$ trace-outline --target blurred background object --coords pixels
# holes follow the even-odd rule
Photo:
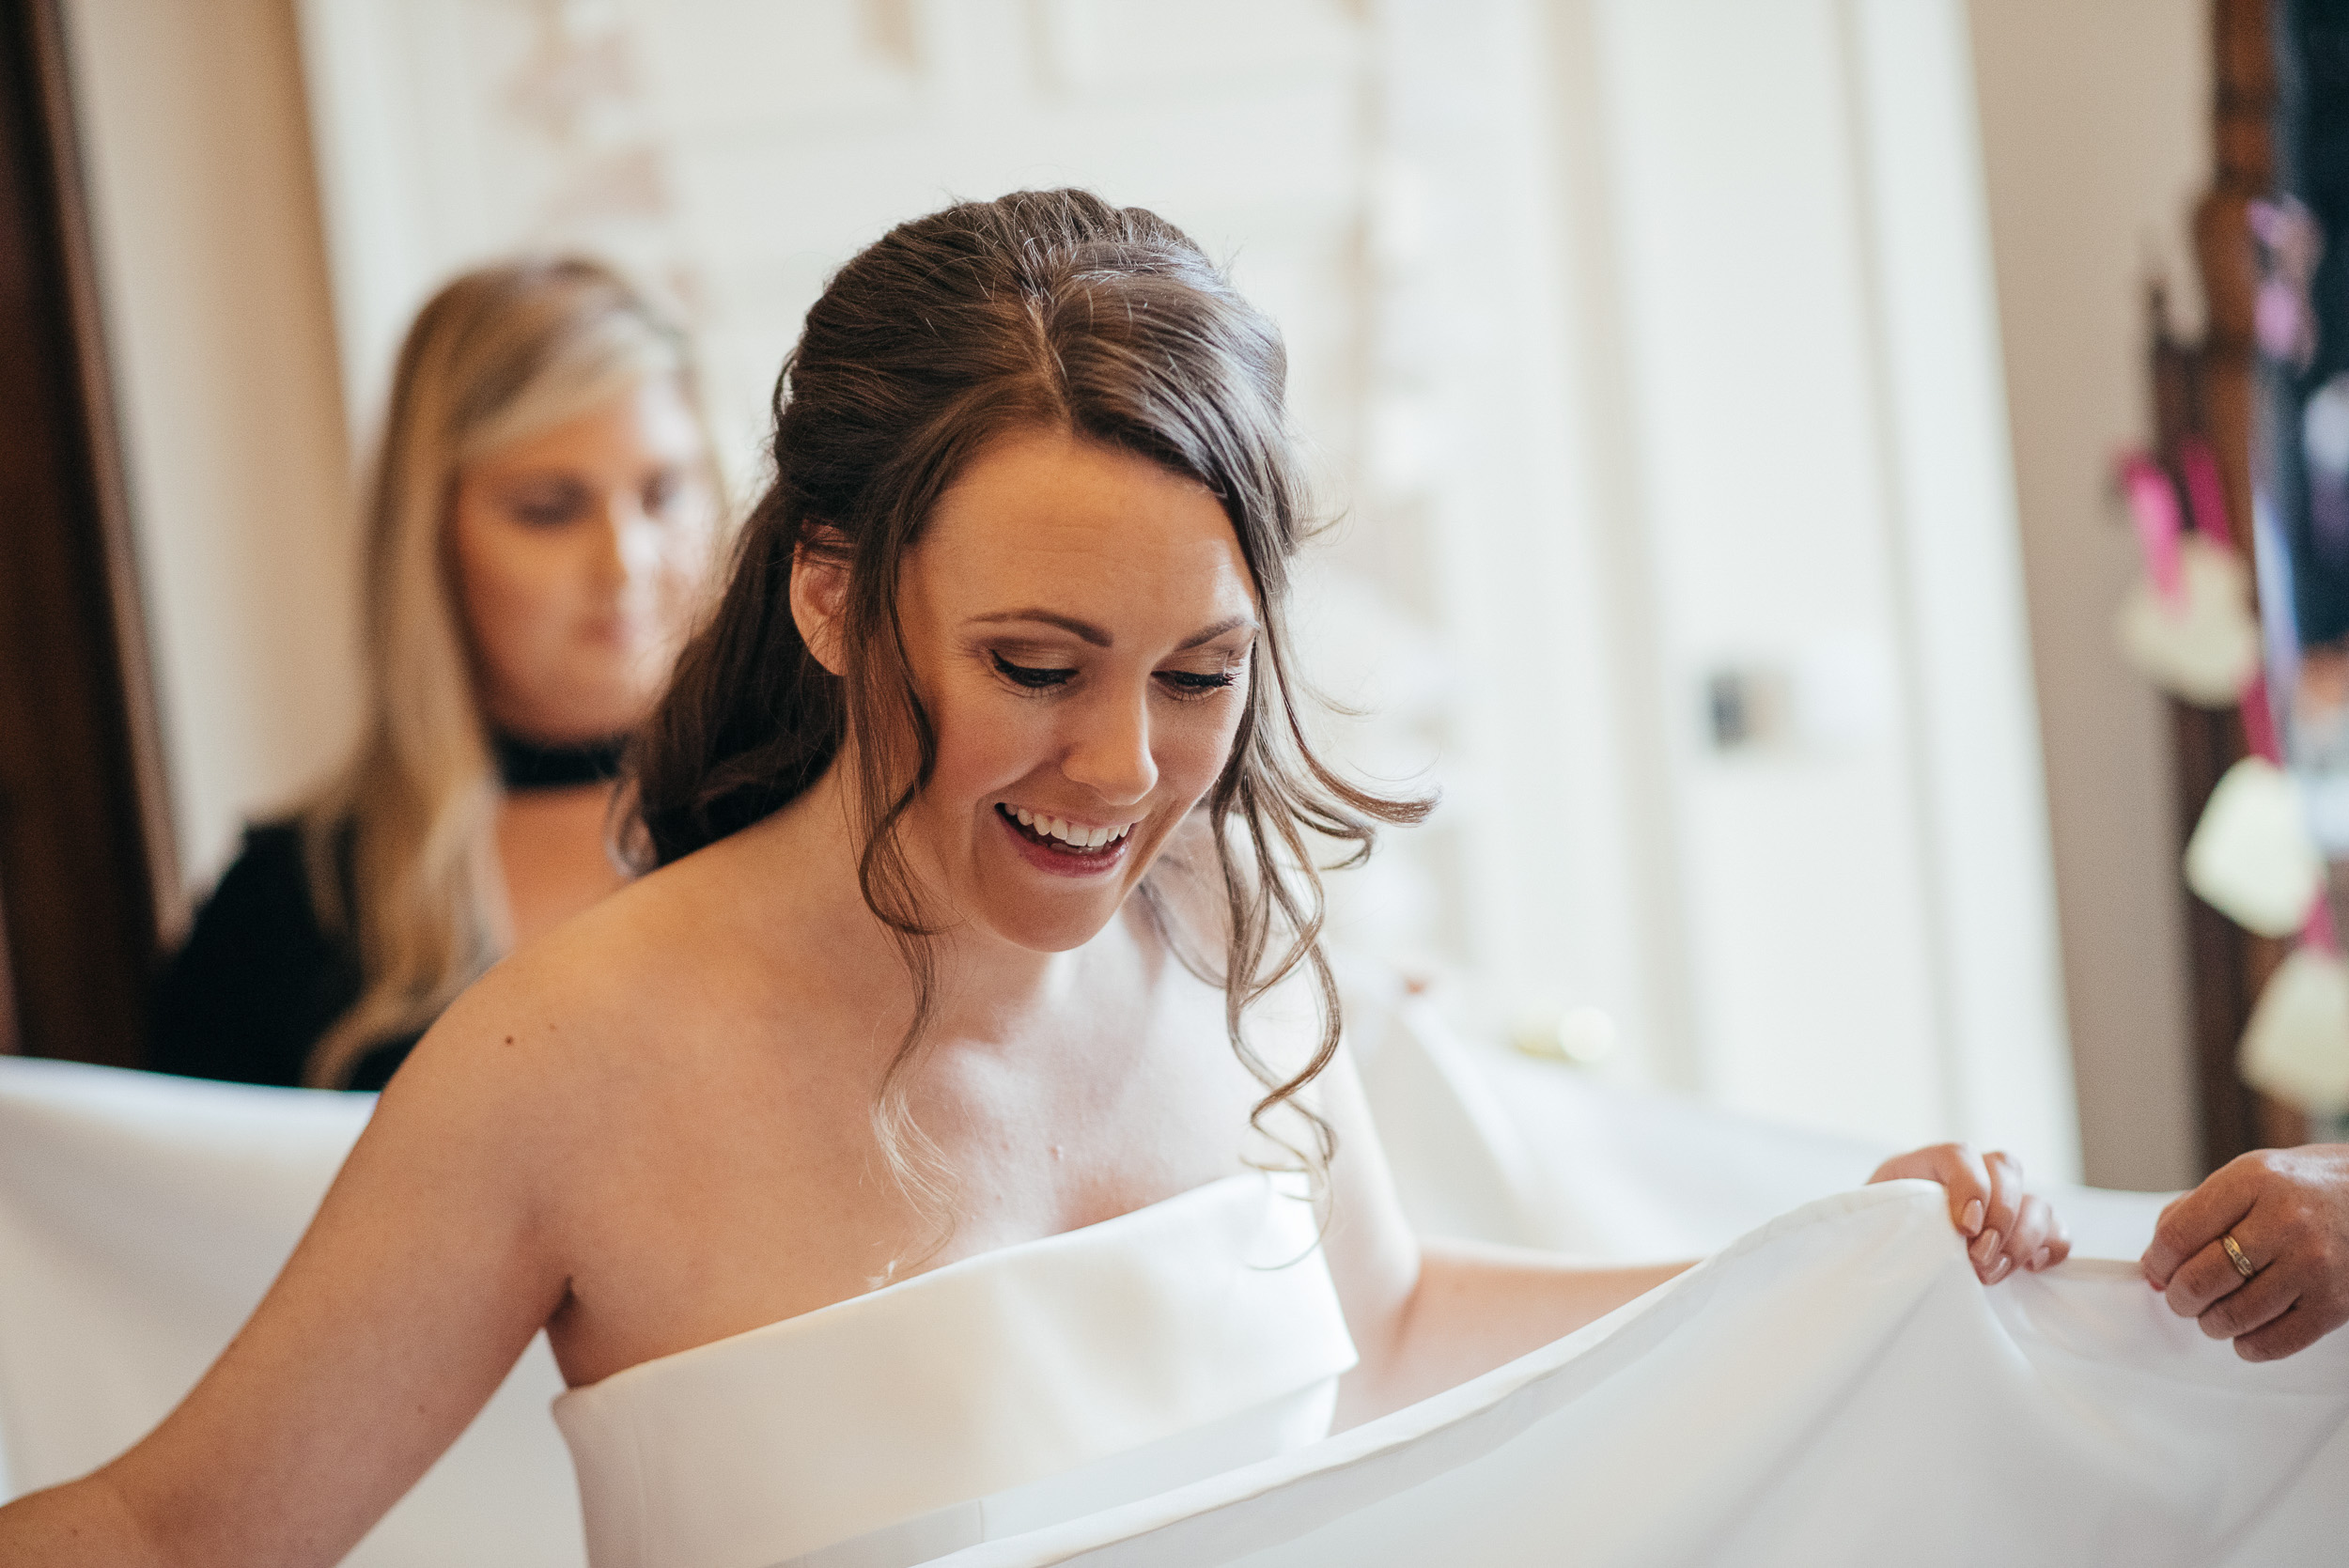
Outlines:
[[[2189,826],[2186,876],[2200,899],[2186,908],[2202,1163],[2212,1167],[2247,1149],[2339,1134],[2349,1084],[2349,965],[2342,958],[2331,883],[2349,837],[2349,501],[2335,481],[2349,462],[2349,407],[2335,378],[2349,361],[2349,269],[2338,256],[2349,221],[2349,9],[2334,0],[2219,0],[2214,7],[2214,171],[2193,222],[2202,321],[2181,327],[2158,281],[2148,291],[2154,425],[2152,452],[2123,458],[2149,578],[2161,579],[2180,547],[2220,558],[2257,593],[2261,656],[2228,691],[2194,691],[2169,678],[2181,822]],[[2244,808],[2264,791],[2274,798],[2260,832]],[[2172,605],[2169,633],[2192,617],[2189,606]]]
[[[184,907],[174,852],[167,766],[158,722],[92,241],[73,121],[65,41],[54,8],[26,4],[0,12],[0,906],[8,976],[0,982],[0,1046],[60,1051],[99,1062],[136,1065],[143,1054],[145,982]]]
[[[1462,1026],[1584,1061],[1588,1071],[1873,1141],[1966,1136],[2112,1187],[2182,1186],[2203,1169],[2170,721],[2109,634],[2136,554],[2107,493],[2113,450],[2152,441],[2139,289],[2160,273],[2189,325],[2198,307],[2185,221],[2210,177],[2211,6],[2197,0],[52,0],[69,52],[127,478],[121,513],[152,659],[166,815],[128,838],[165,870],[160,919],[218,874],[241,821],[295,799],[349,750],[358,715],[350,456],[371,438],[398,330],[449,272],[521,247],[605,253],[674,298],[702,338],[725,463],[751,477],[773,371],[827,271],[890,223],[957,195],[1070,182],[1164,212],[1221,255],[1289,334],[1295,414],[1319,454],[1333,528],[1299,616],[1328,689],[1369,712],[1331,730],[1359,766],[1442,786],[1440,813],[1333,893],[1342,940],[1414,976]],[[27,988],[43,961],[0,858],[25,1049],[88,1056],[94,1035],[36,1020]]]

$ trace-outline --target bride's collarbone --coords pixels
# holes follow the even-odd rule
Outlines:
[[[1219,1014],[1209,1014],[1206,1032],[1154,1027],[1094,1051],[1073,1036],[1030,1053],[943,1046],[926,1063],[910,1103],[933,1156],[915,1164],[938,1183],[926,1200],[894,1179],[873,1129],[871,1085],[847,1075],[803,1074],[796,1090],[775,1081],[650,1095],[637,1106],[630,1141],[572,1194],[578,1247],[572,1294],[549,1326],[568,1377],[591,1383],[627,1366],[787,1319],[958,1260],[1097,1223],[1244,1170],[1245,1121],[1260,1087],[1222,1045]]]
[[[1265,1089],[1228,1046],[1222,993],[1174,965],[1144,972],[1104,966],[1114,984],[1079,986],[1054,1005],[968,1033],[939,1026],[905,1079],[908,1105],[924,1138],[937,1191],[924,1200],[894,1177],[874,1128],[880,1071],[904,1027],[831,988],[681,986],[667,979],[677,1003],[632,1009],[638,1042],[599,1073],[593,1137],[574,1140],[581,1156],[563,1190],[574,1289],[549,1326],[568,1377],[587,1383],[639,1362],[790,1318],[959,1259],[1097,1223],[1245,1169],[1249,1112]],[[1267,1006],[1250,1032],[1268,1062],[1284,1074],[1299,1047],[1280,1007]]]
[[[802,1315],[970,1258],[1085,1227],[1148,1206],[1244,1169],[1231,1123],[1246,1110],[1239,1098],[1213,1108],[1169,1107],[1154,1117],[1128,1108],[1095,1117],[975,1118],[935,1140],[934,1192],[923,1198],[891,1178],[861,1115],[854,1128],[832,1127],[830,1152],[755,1143],[730,1119],[696,1148],[653,1171],[642,1188],[606,1198],[576,1260],[572,1290],[548,1327],[560,1362],[572,1384],[593,1383],[624,1368]]]

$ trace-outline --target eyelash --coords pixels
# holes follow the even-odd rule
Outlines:
[[[990,658],[997,672],[1017,685],[1029,690],[1042,690],[1055,688],[1065,684],[1076,675],[1076,670],[1031,667],[1014,664],[998,653],[990,652]]]
[[[1049,691],[1065,685],[1079,673],[1073,669],[1030,667],[1012,663],[996,651],[989,656],[997,672],[1014,684],[1028,691]],[[1160,673],[1160,678],[1168,682],[1177,696],[1187,699],[1200,697],[1233,685],[1236,677],[1228,673],[1206,674],[1194,672],[1172,671]]]

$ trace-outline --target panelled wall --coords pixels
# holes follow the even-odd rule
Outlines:
[[[1443,808],[1369,872],[1336,879],[1337,928],[1349,944],[1434,974],[1470,1022],[1540,1035],[1583,1005],[1611,1017],[1621,1047],[1604,1069],[1784,1118],[1899,1141],[1953,1133],[2012,1144],[2057,1172],[2078,1160],[1989,226],[1967,12],[1955,0],[1238,0],[1177,7],[1087,0],[238,0],[300,56],[304,99],[323,210],[340,398],[319,393],[313,350],[278,350],[307,380],[293,434],[313,457],[331,444],[304,425],[339,400],[364,442],[404,318],[448,270],[515,245],[594,244],[671,289],[703,332],[736,469],[750,480],[772,370],[827,272],[891,222],[955,196],[1069,181],[1157,208],[1192,231],[1282,322],[1333,531],[1310,575],[1302,622],[1324,683],[1375,714],[1332,725],[1332,742],[1370,772],[1439,785]],[[165,678],[193,873],[218,866],[238,817],[330,760],[345,731],[347,609],[320,593],[281,623],[240,610],[253,586],[149,585],[207,679]],[[150,430],[141,498],[153,551],[200,552],[224,528],[221,481]],[[105,137],[132,147],[140,118],[122,84],[162,66],[136,36],[159,0],[82,0],[85,74],[114,82]],[[148,149],[101,171],[120,218],[117,308],[136,310],[163,217],[136,215]],[[129,353],[130,396],[158,408],[197,382],[187,364]],[[259,340],[330,307],[290,273]],[[308,516],[299,536],[316,562],[348,550],[348,522]],[[228,760],[194,738],[282,722]],[[237,688],[237,664],[262,674],[267,702]]]

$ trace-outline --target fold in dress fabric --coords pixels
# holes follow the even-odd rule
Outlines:
[[[1664,1288],[1488,1376],[1321,1444],[1141,1503],[944,1559],[950,1568],[1107,1568],[1514,1565],[2051,1563],[2166,1566],[2340,1563],[2349,1550],[2349,1337],[2336,1335],[2288,1361],[2253,1366],[2166,1311],[2129,1263],[2084,1261],[1984,1291],[1966,1262],[1937,1187],[1904,1181],[1819,1201],[1766,1226]]]
[[[1226,1182],[1091,1229],[976,1258],[807,1318],[646,1365],[629,1395],[630,1373],[565,1398],[590,1510],[630,1508],[627,1447],[672,1467],[678,1490],[635,1514],[640,1560],[687,1564],[695,1478],[764,1524],[691,1568],[877,1568],[947,1553],[955,1568],[1078,1562],[1107,1568],[1164,1564],[1686,1563],[2338,1563],[2349,1555],[2349,1334],[2271,1366],[2250,1366],[2165,1311],[2127,1261],[2079,1261],[1985,1291],[1973,1281],[1934,1188],[1903,1183],[1820,1199],[1761,1226],[1672,1284],[1505,1369],[1371,1425],[1299,1448],[1344,1357],[1318,1262],[1246,1280],[1249,1184]],[[0,1062],[0,1497],[77,1474],[112,1455],[168,1410],[259,1298],[366,1117],[366,1097],[215,1085],[51,1063]],[[541,1341],[466,1436],[347,1560],[366,1568],[584,1562],[579,1492],[547,1406],[561,1386]],[[1773,1138],[1720,1118],[1632,1120],[1563,1069],[1506,1095],[1533,1156],[1544,1126],[1633,1127],[1689,1142],[1679,1187],[1642,1186],[1657,1228],[1703,1240],[1780,1194],[1697,1154],[1727,1135],[1765,1157]],[[812,1478],[743,1468],[761,1421],[812,1449],[862,1433],[825,1462],[884,1476],[846,1522],[803,1531],[798,1512]],[[1538,1214],[1542,1165],[1496,1168],[1445,1197],[1470,1221],[1513,1182],[1517,1216],[1483,1214],[1483,1228],[1568,1224]],[[1455,1146],[1396,1119],[1397,1166],[1456,1170]],[[1439,1103],[1399,1054],[1372,1068],[1374,1103]],[[2108,1250],[2132,1257],[2159,1201],[2110,1199]],[[911,1379],[923,1353],[894,1354],[896,1339],[979,1361],[968,1385]],[[814,1390],[788,1341],[837,1361]],[[1798,1178],[1828,1181],[1849,1157],[1822,1147]],[[928,1388],[965,1394],[957,1424],[933,1418]],[[927,1430],[957,1435],[900,1477]]]
[[[371,1095],[228,1084],[50,1061],[0,1057],[0,1500],[86,1473],[136,1441],[179,1401],[250,1314],[292,1250],[375,1104]],[[541,1335],[465,1434],[344,1560],[346,1568],[578,1568],[585,1561],[574,1477],[547,1406],[564,1385]],[[355,1360],[370,1351],[357,1332],[334,1352]]]
[[[553,1411],[575,1457],[593,1568],[910,1568],[962,1546],[1140,1498],[1316,1441],[1328,1435],[1339,1378],[1357,1359],[1303,1196],[1252,1173],[1226,1179],[1093,1226],[980,1254],[801,1315],[639,1364],[558,1398]]]

